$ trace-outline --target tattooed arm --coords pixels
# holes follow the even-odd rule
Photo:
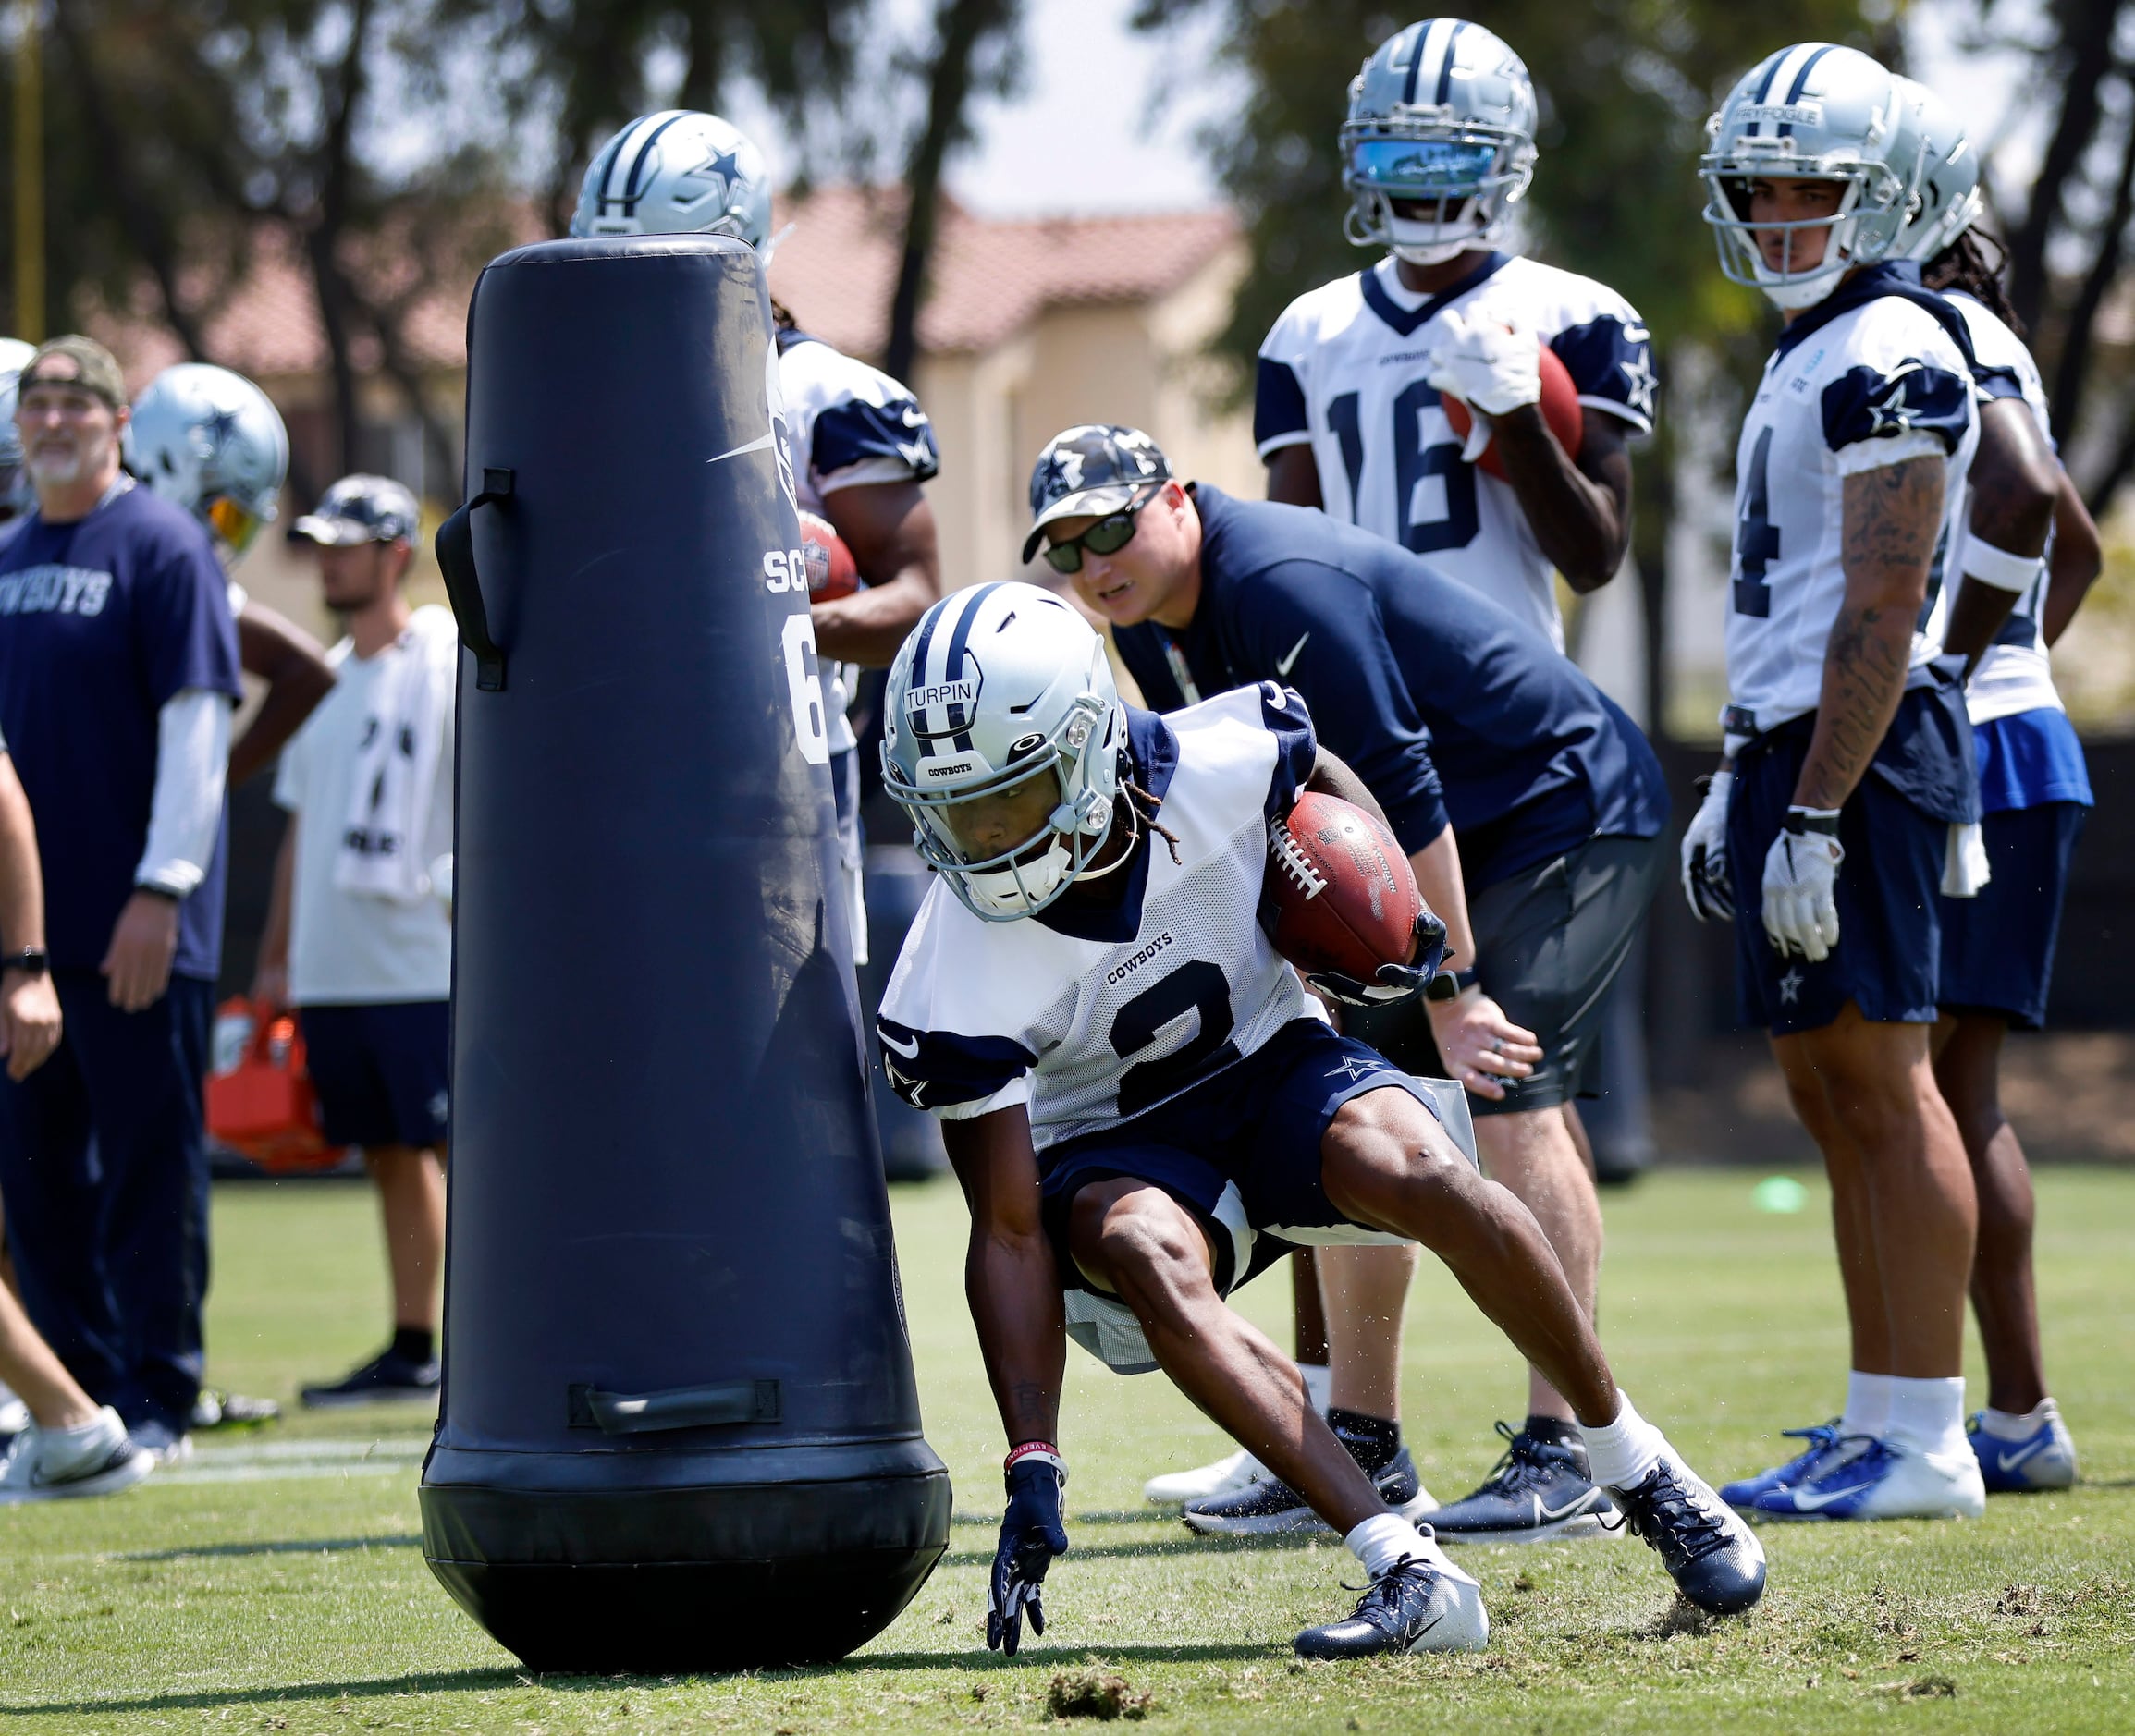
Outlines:
[[[1897,709],[1910,660],[1911,642],[1940,527],[1945,476],[1945,459],[1924,456],[1844,477],[1841,562],[1846,592],[1826,650],[1822,691],[1811,743],[1792,800],[1798,805],[1826,810],[1840,808],[1864,775]]]
[[[971,1212],[971,1230],[965,1271],[967,1299],[1008,1441],[1012,1447],[1033,1440],[1057,1441],[1058,1401],[1064,1373],[1065,1336],[1061,1282],[1041,1217],[1037,1167],[1025,1107],[1019,1103],[974,1119],[942,1122],[945,1145]]]

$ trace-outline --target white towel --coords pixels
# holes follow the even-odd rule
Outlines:
[[[414,903],[430,895],[429,859],[423,835],[432,805],[456,668],[456,631],[448,612],[429,605],[418,611],[396,642],[382,652],[368,717],[359,739],[359,768],[332,879],[340,890]]]
[[[1982,825],[1975,823],[1949,823],[1945,837],[1945,860],[1940,887],[1945,897],[1968,899],[1978,896],[1991,879],[1991,869],[1984,845]]]

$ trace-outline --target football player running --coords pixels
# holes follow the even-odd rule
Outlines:
[[[290,456],[285,426],[273,404],[255,384],[228,370],[207,363],[181,363],[162,372],[135,402],[127,437],[127,463],[142,485],[180,506],[206,527],[226,573],[235,571],[263,528],[276,520]],[[252,598],[233,576],[228,588],[243,671],[266,681],[268,690],[244,733],[230,749],[228,781],[233,788],[273,761],[332,687],[335,678],[322,647],[310,633]]]
[[[1714,117],[1701,171],[1724,275],[1762,290],[1786,320],[1740,433],[1727,656],[1726,759],[1685,840],[1685,889],[1699,913],[1734,916],[1744,1021],[1766,1026],[1797,1113],[1822,1150],[1834,1184],[1838,1242],[1852,1311],[1853,1366],[1843,1423],[1793,1462],[1726,1489],[1731,1502],[1766,1517],[1830,1519],[1977,1516],[1984,1490],[1964,1428],[1961,1333],[1978,1212],[1970,1168],[1929,1060],[1938,993],[1940,889],[1975,891],[1978,789],[1957,659],[1943,655],[1946,551],[1961,532],[1965,480],[1979,438],[1969,341],[1962,316],[1902,259],[1901,232],[1920,189],[1924,141],[1914,100],[1879,63],[1849,48],[1810,43],[1777,51],[1743,77]]]
[[[811,605],[816,650],[829,662],[825,686],[841,860],[852,899],[855,964],[867,962],[865,908],[862,890],[856,741],[847,713],[855,677],[849,666],[885,667],[925,609],[939,596],[939,562],[934,517],[920,486],[939,471],[939,454],[931,424],[908,386],[801,330],[775,301],[778,387],[784,404],[772,406],[777,434],[786,444],[796,506],[828,521],[852,552],[863,587],[849,596]],[[723,235],[747,242],[768,266],[772,251],[770,175],[763,155],[746,137],[721,117],[695,111],[665,110],[632,121],[603,146],[587,169],[569,232],[582,238],[668,234]]]
[[[2092,800],[2082,752],[2053,682],[2045,648],[2060,636],[2101,565],[2097,530],[2053,451],[2044,387],[1977,235],[1979,160],[1956,116],[1932,91],[1901,79],[1918,105],[1927,142],[1920,201],[1897,246],[1963,316],[1978,365],[1980,442],[1965,487],[1962,539],[1944,568],[1959,573],[1945,645],[1972,669],[1966,692],[1982,785],[1982,831],[1992,878],[1972,899],[1944,899],[1933,1070],[1964,1142],[1979,1196],[1979,1231],[1970,1288],[1988,1365],[1988,1406],[1972,1419],[1971,1442],[1988,1492],[2068,1487],[2077,1476],[2074,1442],[2044,1385],[2031,1263],[2034,1204],[2024,1152],[1998,1106],[1998,1058],[2006,1030],[2042,1025],[2071,854]],[[1860,1325],[1879,1319],[1880,1276],[1859,1173],[1845,1172],[1853,1194],[1835,1205],[1859,1368],[1881,1348]],[[1875,1427],[1875,1418],[1854,1415],[1800,1434],[1813,1458]],[[1859,1375],[1872,1400],[1883,1377]]]
[[[1255,426],[1271,499],[1324,510],[1428,558],[1436,569],[1487,596],[1564,649],[1554,571],[1583,594],[1606,584],[1624,561],[1633,486],[1626,440],[1651,430],[1654,378],[1646,327],[1626,300],[1602,284],[1508,251],[1535,162],[1536,92],[1520,57],[1491,31],[1453,17],[1409,24],[1379,46],[1352,84],[1341,142],[1351,240],[1387,251],[1375,265],[1303,295],[1279,319],[1260,349]],[[1476,1083],[1471,1101],[1486,1168],[1535,1211],[1592,1315],[1601,1249],[1601,1213],[1571,1106],[1580,1070],[1551,1067]],[[1530,1369],[1526,1419],[1481,1486],[1432,1515],[1441,1536],[1491,1542],[1601,1534],[1567,1403]],[[1330,1413],[1357,1429],[1398,1427],[1399,1324],[1415,1261],[1411,1251],[1341,1250],[1317,1254],[1332,1371]],[[1465,985],[1480,976],[1520,1039],[1549,1055],[1559,1033],[1500,969],[1521,937],[1491,927],[1503,899],[1478,908],[1477,953],[1458,960]],[[1203,1499],[1246,1511],[1266,1504],[1258,1464],[1242,1459],[1149,1484],[1149,1498]],[[1429,1032],[1411,1009],[1398,1015],[1345,1014],[1352,1030],[1417,1070],[1435,1072]],[[1582,431],[1576,459],[1561,446],[1540,410],[1541,349],[1563,363],[1580,398]],[[1474,437],[1464,441],[1442,405],[1454,397],[1471,407]],[[1502,478],[1475,464],[1483,436],[1493,444]],[[1300,1351],[1310,1350],[1303,1322],[1313,1299],[1301,1276]]]
[[[1005,1432],[1007,1502],[988,1596],[988,1644],[1014,1651],[1025,1615],[1042,1632],[1041,1583],[1067,1545],[1058,1421],[1065,1329],[1123,1371],[1160,1365],[1196,1404],[1306,1498],[1358,1555],[1372,1581],[1351,1618],[1299,1635],[1299,1653],[1319,1658],[1480,1646],[1488,1638],[1479,1585],[1380,1495],[1315,1412],[1293,1363],[1222,1303],[1225,1294],[1289,1244],[1389,1235],[1420,1241],[1448,1265],[1478,1304],[1572,1400],[1595,1470],[1687,1597],[1715,1613],[1747,1609],[1761,1593],[1765,1564],[1755,1538],[1615,1388],[1589,1323],[1531,1212],[1474,1170],[1437,1119],[1424,1088],[1326,1022],[1259,925],[1270,832],[1307,788],[1377,809],[1362,782],[1318,745],[1303,700],[1272,681],[1160,716],[1120,703],[1100,639],[1066,603],[1035,587],[1005,582],[965,590],[931,608],[892,666],[885,702],[884,786],[914,821],[914,847],[938,875],[907,937],[877,1023],[888,1076],[905,1100],[937,1114],[972,1214],[966,1289]],[[1424,917],[1411,966],[1382,969],[1380,993],[1417,995],[1442,956],[1444,925]]]

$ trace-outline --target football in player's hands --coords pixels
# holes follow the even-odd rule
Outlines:
[[[1540,408],[1545,422],[1568,458],[1577,459],[1583,439],[1583,413],[1577,388],[1564,363],[1546,344],[1540,348]],[[1442,406],[1456,439],[1466,441],[1475,422],[1468,404],[1449,394],[1442,394]],[[1493,435],[1480,456],[1479,468],[1504,481],[1505,475]]]
[[[1363,809],[1331,795],[1307,790],[1298,798],[1286,821],[1271,827],[1268,879],[1277,912],[1272,943],[1279,953],[1307,974],[1328,973],[1372,984],[1383,965],[1410,965],[1417,944],[1417,920],[1425,909],[1408,859],[1380,822]]]
[[[852,595],[860,586],[855,560],[848,545],[826,519],[804,510],[799,514],[803,554],[811,603],[820,603]]]

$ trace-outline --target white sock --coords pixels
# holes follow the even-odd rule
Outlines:
[[[1304,1380],[1308,1400],[1316,1411],[1324,1415],[1331,1402],[1331,1371],[1330,1364],[1299,1364],[1298,1368]]]
[[[1347,1534],[1344,1541],[1374,1581],[1405,1558],[1421,1559],[1430,1553],[1429,1542],[1410,1521],[1392,1512],[1368,1517]]]
[[[1852,1370],[1848,1372],[1847,1399],[1841,1420],[1841,1433],[1849,1436],[1864,1436],[1880,1438],[1888,1431],[1891,1416],[1890,1376]]]
[[[2059,1415],[2054,1399],[2047,1397],[2031,1411],[2023,1413],[2012,1413],[1987,1407],[1981,1412],[1981,1426],[1984,1432],[2000,1439],[2015,1442],[2028,1439]]]
[[[111,1451],[127,1432],[112,1408],[104,1406],[89,1422],[67,1428],[38,1430],[39,1470],[46,1475],[64,1474],[97,1456]]]
[[[1662,1432],[1638,1414],[1627,1396],[1619,1391],[1620,1408],[1614,1422],[1600,1428],[1576,1424],[1587,1448],[1591,1481],[1605,1487],[1625,1488],[1634,1485],[1650,1471],[1667,1446]]]
[[[1969,1451],[1964,1433],[1964,1382],[1962,1377],[1914,1378],[1889,1376],[1890,1417],[1884,1438],[1927,1455],[1951,1455]]]

